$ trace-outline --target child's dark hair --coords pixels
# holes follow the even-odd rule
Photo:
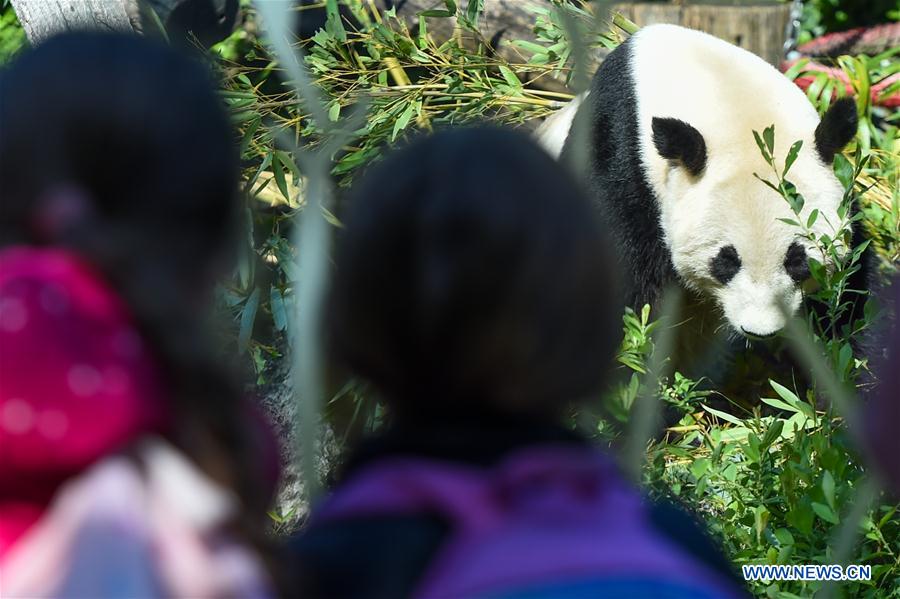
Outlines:
[[[25,53],[0,76],[0,244],[67,247],[82,256],[102,272],[124,298],[166,374],[176,426],[172,439],[210,471],[249,499],[261,486],[245,478],[257,471],[240,464],[246,449],[239,407],[239,386],[218,359],[204,315],[207,298],[230,250],[238,246],[238,156],[225,110],[215,93],[212,75],[204,66],[159,43],[123,34],[82,32],[62,34]]]
[[[348,214],[336,248],[336,272],[331,291],[326,335],[335,363],[372,381],[386,396],[400,417],[439,417],[447,408],[536,417],[558,415],[567,401],[582,399],[602,386],[613,350],[619,339],[616,265],[594,209],[566,170],[521,133],[491,128],[447,130],[411,144],[373,167],[347,197]]]

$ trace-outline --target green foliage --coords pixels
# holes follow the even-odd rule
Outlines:
[[[839,420],[815,410],[809,396],[805,401],[792,391],[773,383],[774,397],[761,400],[776,409],[775,415],[761,416],[761,409],[741,420],[707,408],[701,415],[685,413],[685,427],[695,427],[679,438],[650,447],[651,463],[646,476],[647,484],[661,493],[672,494],[700,510],[736,564],[763,564],[835,563],[832,541],[850,504],[867,477]],[[899,597],[897,556],[900,549],[900,520],[894,517],[896,506],[884,500],[869,509],[861,522],[852,524],[864,538],[852,549],[850,563],[873,564],[873,581],[846,585],[842,590],[850,597]],[[753,590],[762,597],[809,596],[821,587],[819,583],[776,582],[755,584]]]
[[[27,46],[27,41],[25,33],[18,20],[11,3],[9,0],[0,0],[0,66],[8,62],[22,49]]]
[[[534,82],[558,70],[559,66],[509,62],[491,53],[476,29],[479,3],[467,3],[463,8],[449,1],[430,18],[443,18],[455,13],[461,26],[467,28],[475,44],[455,37],[439,45],[428,34],[429,18],[421,18],[419,29],[411,32],[393,11],[377,11],[370,2],[346,1],[361,26],[357,30],[334,16],[304,45],[305,63],[328,104],[327,113],[331,122],[363,105],[366,117],[352,142],[335,151],[331,172],[340,186],[347,185],[355,171],[378,157],[387,145],[397,143],[414,131],[483,120],[513,125],[546,114],[572,95],[543,90]],[[242,158],[246,166],[244,188],[249,199],[247,213],[252,232],[244,249],[240,272],[227,289],[228,305],[240,326],[240,348],[251,353],[262,377],[269,355],[277,355],[278,337],[287,329],[297,275],[295,250],[289,242],[295,216],[305,209],[308,181],[284,139],[314,150],[324,142],[322,129],[279,82],[280,67],[269,58],[268,48],[240,31],[216,48],[225,80],[222,94],[241,138]],[[255,13],[245,15],[245,30],[257,28]],[[236,52],[244,52],[240,64],[226,60]],[[338,227],[339,221],[326,210],[326,218]],[[257,331],[274,329],[275,334],[261,335]]]
[[[900,112],[880,108],[872,99],[872,88],[886,81],[900,72],[900,48],[894,48],[876,56],[842,56],[837,59],[837,65],[847,77],[857,101],[857,110],[860,120],[857,139],[854,144],[865,158],[860,171],[855,174],[855,191],[859,197],[859,206],[864,216],[864,223],[876,249],[890,266],[900,261],[900,147]],[[809,61],[805,59],[796,63],[786,74],[791,79],[808,76],[815,78],[806,94],[821,113],[827,110],[835,97],[845,96],[845,87],[824,72],[809,70]],[[882,88],[875,99],[883,100],[900,90],[900,80]],[[846,183],[848,163],[842,163],[838,173],[845,176],[842,182]]]
[[[760,181],[781,195],[790,206],[795,219],[780,219],[798,229],[797,236],[809,241],[816,250],[815,255],[809,257],[809,267],[818,291],[806,296],[826,306],[825,318],[819,320],[810,314],[810,324],[814,331],[830,345],[834,345],[835,357],[842,356],[835,364],[839,369],[838,375],[847,375],[851,353],[850,340],[865,331],[867,322],[864,314],[848,314],[854,304],[848,299],[852,294],[866,294],[865,290],[849,288],[850,277],[861,269],[860,260],[869,243],[868,240],[853,248],[852,226],[863,218],[863,214],[853,210],[853,205],[858,202],[854,184],[869,160],[869,154],[863,155],[861,146],[857,146],[854,165],[842,155],[835,156],[835,173],[846,191],[837,212],[841,222],[827,223],[830,232],[817,233],[813,228],[818,219],[826,217],[814,209],[803,216],[804,198],[786,177],[802,146],[799,140],[792,145],[784,161],[783,168],[779,169],[773,154],[775,130],[773,125],[765,129],[762,135],[754,131],[754,137],[763,156],[772,169],[776,179],[774,183],[756,173]],[[851,319],[851,330],[839,331],[832,325],[846,317]],[[834,268],[826,268],[825,262],[833,264]]]
[[[897,136],[897,127],[900,122],[900,113],[878,108],[872,101],[872,88],[900,72],[900,47],[896,47],[875,56],[842,56],[837,59],[837,65],[848,79],[855,97],[860,121],[858,142],[866,152],[874,151],[881,167],[887,171],[891,164],[881,164],[881,160],[892,160],[895,168],[897,164],[895,147]],[[846,95],[846,90],[841,82],[822,71],[810,70],[810,59],[801,59],[786,72],[787,78],[813,77],[813,81],[807,90],[807,96],[822,112],[828,107],[835,96],[842,97]],[[900,82],[895,82],[881,89],[875,99],[886,100],[900,89]]]
[[[530,55],[528,63],[534,65],[553,65],[555,69],[553,74],[558,77],[565,76],[568,83],[573,75],[572,67],[574,46],[570,42],[571,34],[569,28],[574,25],[580,29],[580,34],[588,40],[588,48],[614,49],[624,39],[620,31],[598,26],[601,22],[584,4],[560,0],[552,0],[547,6],[531,5],[527,9],[537,17],[534,28],[535,42],[524,40],[512,40],[512,45]],[[632,33],[636,28],[626,20],[616,14],[614,24],[627,33]]]

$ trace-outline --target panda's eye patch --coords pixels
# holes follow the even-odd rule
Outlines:
[[[716,280],[722,284],[726,284],[737,274],[740,269],[742,264],[736,248],[732,245],[728,245],[721,248],[715,257],[710,260],[710,273]]]
[[[789,247],[786,253],[784,261],[784,268],[793,281],[799,284],[808,279],[811,275],[809,268],[806,251],[804,247],[797,242],[793,242]]]

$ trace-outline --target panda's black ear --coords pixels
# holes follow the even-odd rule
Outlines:
[[[705,140],[699,131],[686,122],[673,118],[653,117],[652,122],[653,141],[660,155],[664,158],[680,162],[692,176],[699,176],[706,166],[707,154]]]
[[[846,97],[836,101],[826,112],[815,131],[815,143],[817,151],[822,159],[827,164],[831,164],[836,153],[840,152],[853,138],[857,131],[858,121],[856,106],[854,98]]]

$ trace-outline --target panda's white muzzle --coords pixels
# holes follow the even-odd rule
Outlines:
[[[728,322],[738,332],[752,339],[764,339],[774,336],[785,327],[787,318],[795,313],[799,307],[802,299],[800,291],[788,276],[775,276],[774,280],[766,281],[754,280],[745,272],[741,272],[727,285],[720,290],[718,297]]]

